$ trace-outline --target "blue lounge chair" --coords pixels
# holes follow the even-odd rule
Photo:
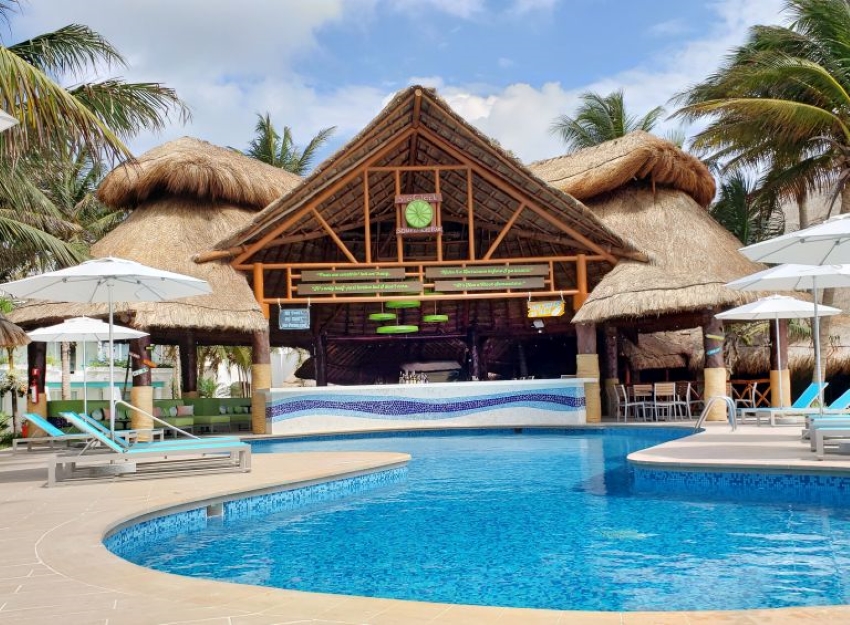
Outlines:
[[[739,418],[742,421],[749,417],[755,417],[757,426],[760,426],[762,417],[767,418],[771,426],[776,426],[775,420],[777,417],[798,416],[819,412],[819,408],[811,408],[812,404],[819,398],[819,384],[812,382],[797,398],[790,407],[774,408],[746,408],[740,411]],[[825,389],[829,383],[825,382],[821,385],[821,389]]]
[[[24,445],[28,451],[32,450],[34,445],[44,448],[53,450],[58,445],[68,447],[71,442],[88,442],[92,439],[90,435],[83,433],[68,433],[61,430],[51,423],[46,418],[34,413],[24,413],[22,417],[47,434],[46,436],[19,438],[13,439],[12,444],[13,453]]]
[[[60,414],[80,431],[88,434],[101,446],[97,449],[86,448],[83,453],[53,455],[48,462],[48,486],[53,486],[58,482],[72,478],[82,465],[108,470],[110,475],[135,473],[142,467],[146,472],[159,473],[184,474],[189,471],[204,472],[227,470],[245,472],[250,471],[251,446],[232,438],[179,440],[163,442],[141,442],[132,444],[120,439],[113,439],[74,413],[64,412]]]

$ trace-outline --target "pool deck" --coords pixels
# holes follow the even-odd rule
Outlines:
[[[850,606],[742,611],[627,613],[570,612],[437,604],[310,593],[239,585],[181,577],[138,567],[110,554],[101,541],[111,527],[154,510],[287,484],[302,483],[404,462],[405,454],[367,452],[272,454],[254,454],[252,472],[73,484],[46,489],[45,452],[0,453],[0,554],[0,624],[103,625],[169,624],[250,625],[310,623],[316,625],[392,625],[497,623],[501,625],[649,625],[850,623]],[[733,433],[727,424],[710,424],[703,433],[635,454],[640,462],[706,467],[752,467],[828,471],[850,471],[850,456],[819,462],[800,440],[799,428],[746,426]]]

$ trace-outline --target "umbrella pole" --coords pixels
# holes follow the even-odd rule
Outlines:
[[[780,410],[784,407],[783,380],[781,356],[780,332],[779,319],[778,314],[775,318],[776,337],[776,346],[777,354],[776,358],[778,374],[779,406]]]
[[[84,409],[84,413],[88,416],[87,405],[87,370],[86,349],[86,345],[85,341],[82,341],[83,346],[82,350],[83,366],[83,379]]]
[[[813,324],[815,361],[816,383],[818,384],[818,391],[819,413],[823,415],[823,378],[821,365],[820,350],[819,322],[818,305],[818,299],[817,278],[813,276],[812,280],[813,288],[814,310],[814,319]]]
[[[111,436],[114,440],[115,434],[115,407],[114,384],[114,368],[113,313],[112,290],[112,283],[110,279],[107,283],[108,301],[109,341],[109,394],[110,416],[110,430]]]

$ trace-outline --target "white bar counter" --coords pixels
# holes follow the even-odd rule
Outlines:
[[[551,379],[440,383],[276,388],[257,392],[266,394],[266,433],[281,435],[424,428],[553,426],[582,425],[586,423],[584,384],[593,380],[581,378]]]

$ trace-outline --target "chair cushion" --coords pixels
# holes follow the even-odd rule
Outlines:
[[[185,405],[183,406],[176,406],[176,416],[190,416],[194,415],[194,405]]]

